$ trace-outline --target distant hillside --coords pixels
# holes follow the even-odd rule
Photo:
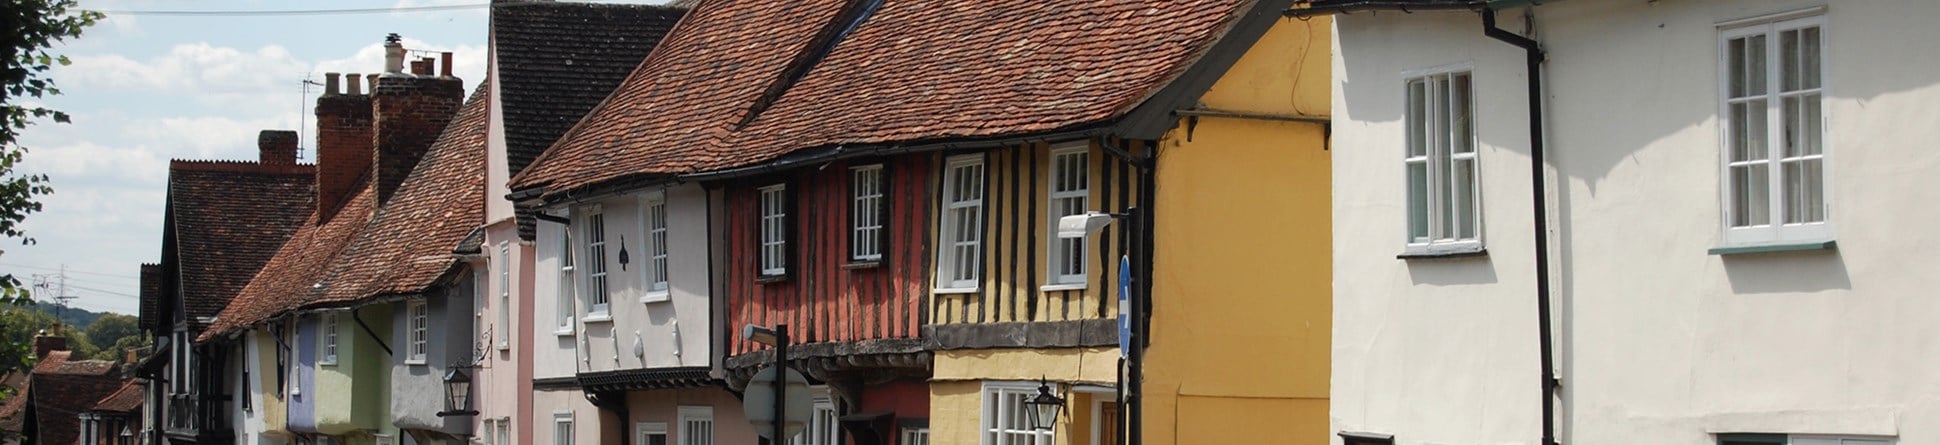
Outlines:
[[[35,311],[55,316],[66,326],[82,330],[107,313],[90,311],[72,306],[62,307],[54,303],[42,301],[36,301],[33,306]]]

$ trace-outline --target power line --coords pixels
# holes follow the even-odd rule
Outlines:
[[[493,8],[494,5],[488,3],[472,4],[421,6],[382,8],[320,9],[298,10],[102,10],[96,11],[110,15],[153,16],[227,17],[244,16],[292,16],[370,14],[432,12]]]
[[[72,284],[67,284],[68,288],[83,290],[111,295],[139,299],[141,296],[124,293],[117,291],[112,291],[83,286],[80,286]]]
[[[123,275],[93,272],[79,271],[66,271],[66,273],[82,274],[109,277],[139,280],[138,276]],[[0,266],[15,267],[51,271],[62,271],[62,268],[26,265],[13,263],[0,263]]]

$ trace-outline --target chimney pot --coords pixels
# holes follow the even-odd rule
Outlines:
[[[387,36],[385,45],[386,57],[385,73],[401,73],[404,67],[405,52],[401,42],[401,38],[397,33],[392,33]]]
[[[425,70],[424,61],[420,59],[421,60],[414,60],[410,62],[410,74],[422,76]]]
[[[361,95],[362,93],[360,84],[357,80],[361,77],[359,73],[350,73],[346,75],[347,83],[347,94],[352,95]]]
[[[453,73],[453,53],[448,51],[441,53],[442,62],[441,67],[442,76],[447,77],[455,77]]]
[[[374,94],[377,89],[377,85],[380,75],[375,73],[371,74],[367,74],[366,79],[368,90]]]
[[[325,83],[323,95],[334,95],[339,94],[339,85],[340,73],[333,73],[325,73]]]

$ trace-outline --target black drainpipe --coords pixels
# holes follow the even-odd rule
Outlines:
[[[373,329],[361,319],[359,312],[361,308],[355,308],[348,311],[358,326],[368,335],[390,356],[395,356],[395,354],[382,337],[375,333]]]
[[[1541,80],[1540,69],[1544,56],[1539,43],[1533,39],[1498,28],[1496,24],[1495,8],[1486,8],[1481,11],[1485,36],[1525,49],[1526,57],[1530,143],[1530,156],[1536,268],[1540,374],[1542,391],[1542,445],[1557,444],[1555,430],[1555,399],[1560,383],[1553,372],[1551,308],[1547,211],[1546,200],[1544,146],[1541,99]]]

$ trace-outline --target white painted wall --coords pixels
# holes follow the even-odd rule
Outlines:
[[[707,194],[699,185],[690,183],[633,193],[600,201],[605,221],[611,321],[578,323],[586,343],[584,372],[710,365],[710,335],[707,227]],[[643,205],[653,199],[664,199],[667,206],[669,280],[666,301],[649,301],[647,285],[648,233]],[[547,238],[539,244],[540,265],[553,264],[561,250]],[[580,320],[585,320],[585,273],[583,268],[575,285],[580,286]],[[555,302],[557,286],[541,288],[542,302]],[[618,261],[618,254],[623,245],[631,260],[624,271]],[[583,234],[581,215],[575,214],[574,234]],[[583,249],[577,250],[582,262],[591,260]],[[541,275],[555,274],[554,269],[541,269]]]
[[[1571,444],[1710,444],[1721,431],[1895,436],[1901,445],[1940,441],[1940,373],[1930,372],[1932,357],[1940,356],[1940,301],[1926,294],[1940,284],[1939,240],[1921,229],[1940,217],[1940,194],[1929,177],[1940,170],[1940,152],[1927,146],[1940,135],[1931,118],[1940,115],[1940,58],[1917,48],[1940,37],[1928,18],[1940,16],[1940,3],[1909,1],[1833,2],[1826,11],[1827,112],[1831,214],[1838,249],[1723,258],[1706,252],[1719,244],[1718,22],[1827,4],[1822,1],[1579,1],[1540,5],[1534,22],[1546,49],[1552,232],[1559,366],[1566,390],[1560,411],[1562,440]],[[1332,416],[1334,430],[1394,433],[1398,443],[1536,443],[1539,407],[1524,78],[1520,49],[1483,37],[1475,13],[1350,14],[1337,18],[1334,149],[1335,315]],[[1444,260],[1398,260],[1404,219],[1402,71],[1461,63],[1474,64],[1487,257]],[[1506,29],[1522,30],[1519,11],[1503,18]]]

